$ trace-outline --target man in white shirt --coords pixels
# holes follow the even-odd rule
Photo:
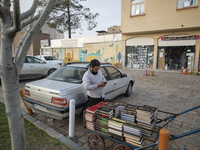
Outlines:
[[[100,62],[97,60],[95,59],[90,62],[90,67],[86,72],[83,77],[83,83],[84,87],[87,91],[88,100],[86,106],[87,107],[89,107],[95,105],[101,101],[104,100],[105,96],[105,92],[104,88],[107,82],[104,76],[100,70],[99,71],[100,66]]]

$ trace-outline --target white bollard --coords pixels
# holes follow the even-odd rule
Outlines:
[[[73,98],[71,101],[70,99],[69,113],[69,137],[73,138],[74,136],[75,121],[75,101]]]

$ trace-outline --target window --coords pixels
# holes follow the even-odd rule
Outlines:
[[[106,68],[108,71],[110,75],[111,79],[119,79],[121,77],[121,73],[116,69],[113,67],[106,67]]]
[[[45,60],[49,61],[53,60],[57,60],[55,56],[44,56]]]
[[[25,58],[25,63],[40,63],[41,61],[41,60],[35,57],[27,56],[26,60]]]
[[[144,14],[144,0],[132,0],[131,5],[131,16]]]
[[[102,66],[100,69],[100,70],[104,76],[107,81],[109,80],[109,77],[106,71]]]
[[[178,8],[185,8],[190,7],[197,6],[197,0],[178,0]]]
[[[57,70],[57,71],[53,73],[49,76],[46,78],[53,80],[66,82],[79,84],[82,83],[82,78],[84,74],[87,70],[87,68],[71,67],[63,67]]]

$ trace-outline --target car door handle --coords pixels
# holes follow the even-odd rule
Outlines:
[[[114,83],[114,85],[117,85],[117,83]]]

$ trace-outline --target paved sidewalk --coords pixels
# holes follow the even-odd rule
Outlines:
[[[136,82],[134,86],[132,95],[129,97],[120,96],[111,101],[116,101],[125,102],[130,104],[141,105],[149,105],[157,107],[161,110],[168,111],[168,112],[177,113],[198,105],[200,105],[200,76],[192,75],[182,75],[176,72],[165,72],[159,71],[155,72],[155,77],[144,76],[144,70],[121,69],[122,72],[130,75],[134,77]],[[200,127],[200,109],[199,109],[180,116],[175,119],[168,127],[170,133],[174,135],[186,132]],[[68,119],[60,121],[61,120],[55,120],[53,121],[47,117],[36,113],[35,118],[67,137],[68,135]],[[199,142],[200,140],[200,133],[192,135],[176,140],[175,141],[180,149],[189,150],[200,150]],[[87,139],[88,131],[83,129],[82,117],[76,117],[76,131],[75,133],[76,137],[72,140],[85,148],[85,149],[89,149],[87,143]],[[109,140],[105,140],[106,149],[110,150],[114,148],[116,144]],[[170,150],[179,149],[170,142]],[[23,88],[24,82],[19,85]],[[164,114],[160,117],[166,117]]]

